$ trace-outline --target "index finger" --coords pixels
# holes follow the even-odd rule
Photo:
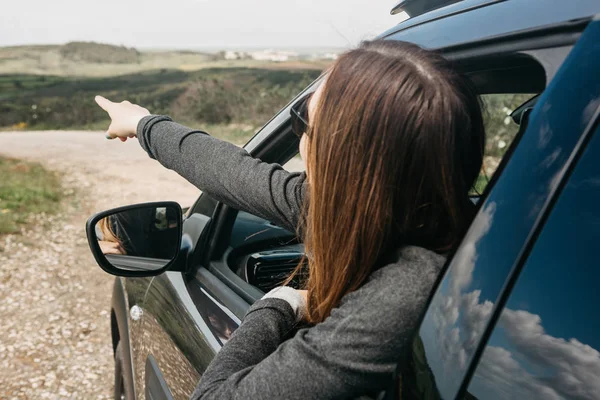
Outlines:
[[[104,110],[108,112],[110,107],[114,104],[113,102],[101,96],[97,95],[95,98],[96,103]]]

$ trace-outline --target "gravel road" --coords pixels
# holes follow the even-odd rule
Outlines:
[[[62,172],[67,199],[64,211],[56,216],[38,216],[32,228],[19,235],[9,235],[0,240],[0,399],[107,399],[112,397],[113,363],[110,335],[109,309],[113,278],[101,271],[92,258],[85,238],[84,223],[92,213],[122,205],[155,200],[176,200],[183,206],[191,205],[200,191],[173,172],[165,169],[148,157],[135,140],[125,142],[105,140],[103,132],[79,132],[48,131],[44,132],[0,132],[0,155],[41,162],[48,169]]]

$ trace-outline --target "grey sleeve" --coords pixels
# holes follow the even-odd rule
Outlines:
[[[232,334],[230,339],[213,360],[203,375],[191,399],[204,399],[208,398],[229,399],[237,398],[231,395],[239,390],[236,386],[240,384],[240,380],[257,364],[266,358],[277,349],[281,342],[295,330],[296,322],[296,316],[291,306],[285,300],[270,298],[256,301],[245,315],[242,325]],[[258,398],[241,393],[238,398]]]
[[[341,303],[324,322],[310,328],[301,329],[287,341],[285,336],[293,326],[293,313],[290,306],[280,299],[264,299],[256,303],[230,340],[220,351],[202,377],[191,399],[334,399],[376,395],[390,384],[398,362],[406,356],[429,293],[431,280],[421,284],[422,273],[416,263],[414,268],[395,268],[394,272],[377,270],[376,277],[357,290],[345,296]]]
[[[252,157],[244,150],[230,143],[213,138],[204,132],[183,126],[172,121],[169,117],[152,115],[143,118],[138,125],[137,134],[140,144],[145,151],[164,166],[175,171],[201,190],[215,199],[233,207],[261,217],[280,225],[293,232],[296,231],[306,191],[306,173],[291,173],[284,170],[280,165],[266,163]]]

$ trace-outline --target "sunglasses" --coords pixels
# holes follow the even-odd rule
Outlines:
[[[291,122],[291,127],[293,132],[301,139],[302,135],[307,133],[309,125],[308,120],[308,104],[313,93],[308,93],[302,97],[293,105],[290,110]]]

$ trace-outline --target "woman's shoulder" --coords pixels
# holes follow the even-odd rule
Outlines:
[[[393,253],[381,267],[374,271],[360,288],[346,296],[342,302],[359,303],[372,305],[384,312],[390,307],[401,309],[407,312],[413,311],[419,314],[441,272],[446,260],[445,256],[423,248],[414,246],[404,246]]]
[[[415,246],[403,246],[388,256],[381,267],[376,270],[370,275],[369,280],[383,280],[392,276],[401,276],[405,279],[414,278],[427,282],[431,280],[435,281],[442,269],[446,261],[446,256],[424,248]]]
[[[344,296],[338,307],[332,310],[330,317],[323,323],[316,326],[316,330],[308,335],[320,335],[313,338],[321,347],[329,345],[336,348],[328,350],[330,355],[346,348],[359,347],[360,359],[365,362],[374,362],[388,365],[390,372],[394,369],[399,357],[406,354],[411,339],[425,310],[426,303],[445,262],[445,257],[422,248],[414,247],[405,247],[398,250],[388,263],[376,270],[360,288]],[[350,351],[343,354],[347,358]]]

